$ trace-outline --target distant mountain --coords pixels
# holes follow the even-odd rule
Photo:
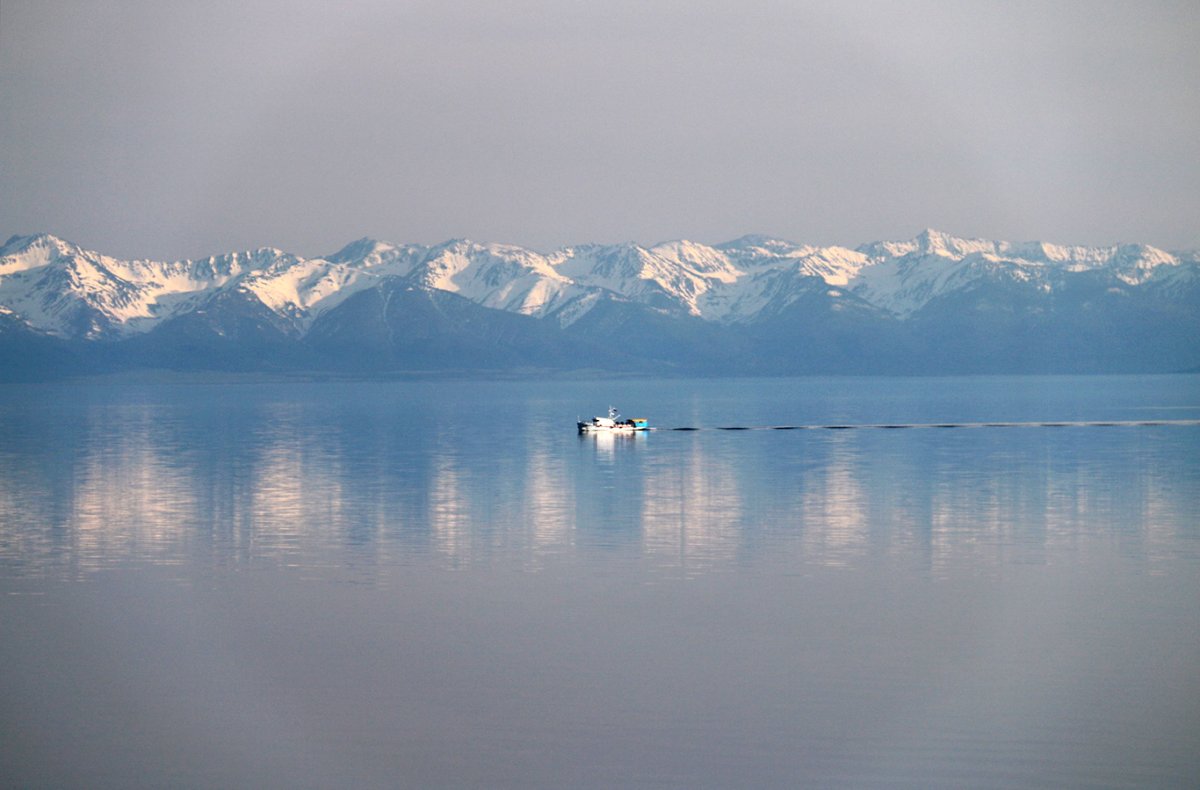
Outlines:
[[[0,361],[5,379],[138,368],[257,370],[343,370],[367,373],[406,370],[590,369],[723,375],[816,372],[979,372],[1174,371],[1200,365],[1200,255],[1137,245],[1086,247],[962,239],[927,229],[911,240],[867,243],[855,249],[804,245],[760,235],[712,246],[687,241],[567,247],[546,254],[510,245],[455,240],[431,247],[359,240],[328,256],[306,259],[271,247],[189,261],[125,261],[89,251],[50,235],[13,236],[0,249]]]

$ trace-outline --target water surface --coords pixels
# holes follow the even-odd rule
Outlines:
[[[573,423],[614,403],[660,427],[1183,420],[1200,418],[1200,377],[1127,377],[831,378],[713,381],[110,384],[11,386],[0,389],[0,697],[0,743],[14,785],[143,786],[777,786],[1191,786],[1200,779],[1200,425],[656,432],[629,437],[575,436]]]

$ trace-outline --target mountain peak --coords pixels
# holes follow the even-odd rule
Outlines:
[[[475,242],[468,238],[464,237],[457,237],[446,240],[439,244],[433,246],[432,249],[437,250],[449,250],[462,251],[471,249],[478,246]]]
[[[18,254],[33,249],[39,249],[54,250],[61,253],[76,247],[65,240],[45,232],[36,234],[23,236],[19,235],[14,235],[9,238],[0,249],[0,255]]]
[[[951,257],[960,257],[975,253],[992,252],[996,251],[996,242],[976,238],[968,239],[962,238],[931,228],[925,228],[910,242],[915,246],[914,252]]]
[[[922,250],[931,251],[947,250],[952,248],[963,241],[949,234],[927,227],[914,237],[914,240]]]
[[[362,237],[346,245],[333,254],[324,257],[327,261],[338,263],[343,263],[361,259],[391,249],[392,245],[377,240],[369,237]]]
[[[763,234],[753,233],[743,235],[735,239],[715,245],[717,249],[727,250],[750,249],[790,249],[799,246],[794,242]]]

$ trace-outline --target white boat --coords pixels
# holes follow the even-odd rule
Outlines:
[[[649,430],[648,420],[644,418],[621,419],[617,408],[609,406],[607,417],[594,417],[589,421],[577,421],[578,430],[580,434],[591,433],[629,433]]]

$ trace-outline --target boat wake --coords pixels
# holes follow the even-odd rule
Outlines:
[[[1072,427],[1145,427],[1168,426],[1200,426],[1200,419],[1180,420],[1087,421],[996,422],[914,423],[809,424],[801,425],[727,426],[690,426],[645,428],[645,430],[661,432],[715,431],[810,430],[843,430],[957,428],[1033,428]]]

